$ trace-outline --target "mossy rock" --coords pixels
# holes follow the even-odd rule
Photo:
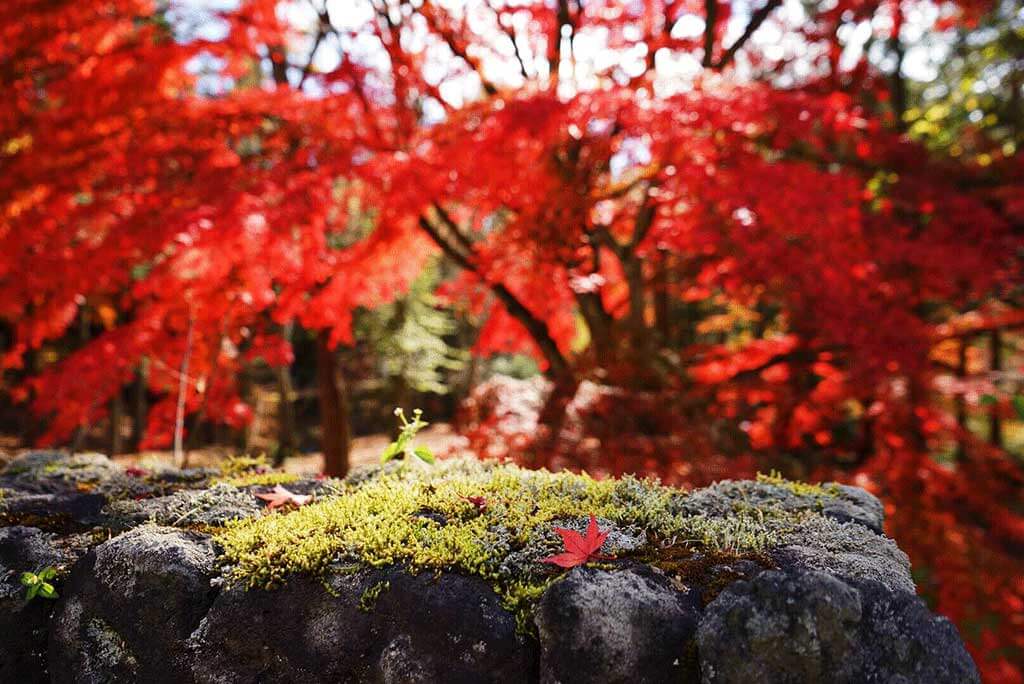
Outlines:
[[[770,474],[754,482],[724,482],[692,493],[634,477],[602,480],[469,459],[452,459],[432,465],[401,461],[359,469],[344,480],[297,480],[248,461],[139,500],[111,497],[96,528],[75,536],[45,537],[57,546],[92,547],[57,588],[61,596],[50,621],[49,675],[72,682],[83,671],[97,681],[208,682],[527,682],[744,681],[752,673],[764,673],[763,681],[977,681],[976,671],[950,624],[928,612],[915,595],[907,558],[881,530],[883,509],[877,499],[857,488],[791,482]],[[606,536],[599,560],[568,570],[543,561],[565,550],[557,527],[584,532],[592,516]],[[258,496],[281,484],[310,502],[271,510]],[[71,471],[49,456],[23,462],[46,479]],[[29,487],[12,496],[37,496],[25,469],[6,478]],[[111,472],[117,482],[117,470],[92,459],[82,467]],[[17,643],[39,643],[37,633]],[[941,649],[925,642],[941,637]]]
[[[824,508],[878,508],[864,502],[877,501],[867,493],[833,485],[823,487],[789,482],[775,476],[756,482],[727,482],[691,493],[633,477],[599,480],[583,475],[526,470],[513,465],[473,460],[448,460],[431,467],[408,461],[361,470],[299,510],[231,522],[214,537],[223,551],[220,560],[227,583],[271,589],[298,575],[321,576],[342,567],[405,565],[414,571],[460,572],[486,579],[526,626],[534,601],[561,572],[542,560],[563,550],[556,528],[584,530],[591,514],[609,535],[600,553],[619,559],[634,559],[664,570],[681,581],[701,579],[720,585],[694,569],[713,557],[719,567],[731,560],[746,560],[765,568],[806,558],[809,567],[830,567],[837,575],[875,579],[905,591],[913,588],[906,557],[888,540],[871,531],[882,519],[870,518],[870,526],[839,522],[823,515]]]

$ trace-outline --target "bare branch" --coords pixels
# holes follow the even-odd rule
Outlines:
[[[461,267],[477,275],[504,306],[508,313],[526,329],[548,363],[550,374],[557,380],[569,379],[572,375],[570,364],[561,352],[551,335],[547,324],[535,315],[503,283],[489,281],[481,272],[470,247],[468,254],[463,246],[454,244],[426,216],[421,216],[418,223],[443,252]],[[455,236],[455,241],[460,242],[465,239],[460,230],[451,230],[449,234]]]
[[[180,371],[174,434],[174,462],[181,467],[185,462],[183,447],[183,434],[189,366],[192,348],[194,321],[194,316],[190,316],[185,341],[185,350]]]
[[[725,52],[715,65],[715,69],[721,69],[728,65],[735,57],[736,54],[760,27],[767,18],[775,9],[781,5],[782,0],[768,0],[765,5],[760,8],[753,13],[749,22],[741,35]]]
[[[707,67],[711,67],[713,63],[713,56],[715,33],[717,22],[718,9],[717,4],[718,0],[705,0],[705,25],[703,45],[704,51],[702,62],[702,66]]]

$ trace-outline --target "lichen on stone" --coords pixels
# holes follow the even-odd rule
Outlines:
[[[229,485],[235,487],[265,486],[286,485],[300,480],[299,476],[293,473],[279,472],[246,472],[241,474],[220,477],[214,478],[213,483],[218,484]]]
[[[120,520],[122,526],[149,522],[159,525],[178,527],[204,528],[212,526],[220,526],[231,520],[257,515],[261,509],[255,497],[249,492],[227,484],[216,484],[208,489],[192,490],[182,490],[166,496],[137,501],[129,500],[111,502],[103,511],[108,519],[115,527]]]
[[[758,473],[756,477],[757,482],[787,489],[795,495],[802,497],[835,497],[842,494],[837,484],[831,483],[827,485],[808,483],[786,479],[777,471],[772,470],[768,474]]]

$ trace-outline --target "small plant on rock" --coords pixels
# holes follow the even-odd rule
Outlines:
[[[57,599],[58,595],[51,581],[56,577],[57,571],[51,565],[36,572],[24,572],[20,577],[21,584],[26,587],[26,601],[31,601],[37,596],[48,599]]]
[[[407,419],[402,408],[395,408],[394,415],[400,419],[400,431],[398,437],[386,447],[381,456],[381,462],[385,463],[401,455],[410,460],[415,457],[426,463],[431,464],[435,462],[435,456],[427,446],[413,446],[412,442],[418,433],[430,424],[422,419],[422,409],[414,409],[412,420]]]

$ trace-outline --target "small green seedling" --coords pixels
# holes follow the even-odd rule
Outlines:
[[[413,446],[412,442],[418,432],[430,424],[421,419],[422,410],[416,408],[413,412],[413,417],[411,421],[407,419],[402,408],[396,408],[394,413],[400,420],[400,431],[397,439],[387,446],[381,456],[381,462],[385,463],[401,455],[410,460],[414,456],[427,463],[431,464],[435,462],[435,458],[430,449],[424,446]]]
[[[57,572],[55,568],[47,566],[37,573],[31,572],[24,572],[20,577],[21,584],[26,587],[26,601],[30,601],[37,596],[48,599],[57,599],[58,595],[51,581],[56,577]]]

